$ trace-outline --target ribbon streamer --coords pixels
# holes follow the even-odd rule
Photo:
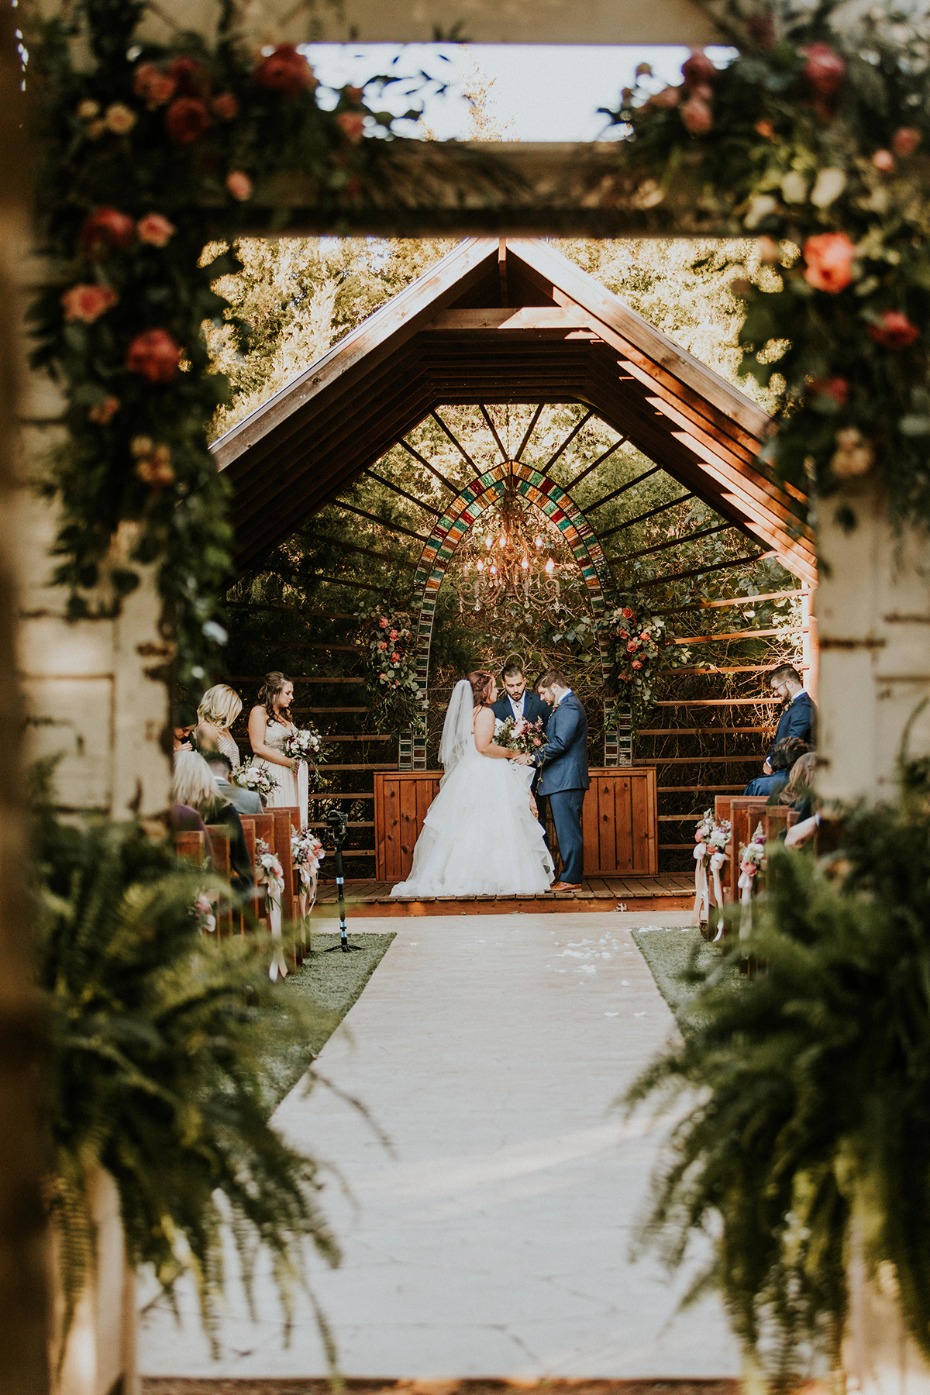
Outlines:
[[[709,920],[709,888],[705,860],[707,853],[707,847],[702,841],[695,845],[693,855],[696,861],[695,882],[695,898],[693,912],[700,924]]]
[[[287,976],[288,970],[283,951],[281,898],[284,890],[284,879],[266,874],[266,907],[268,911],[273,942],[273,952],[269,975],[272,981],[276,981],[279,975],[283,978]]]
[[[300,828],[305,828],[308,822],[309,788],[309,768],[306,759],[301,759],[298,764],[297,771],[297,788]]]
[[[724,899],[720,873],[727,856],[725,851],[718,849],[711,854],[710,863],[714,903],[718,910],[717,929],[713,940],[714,944],[722,940],[724,931],[723,907]]]
[[[738,887],[741,893],[740,939],[747,937],[752,928],[752,897],[754,874],[742,869],[738,883]]]

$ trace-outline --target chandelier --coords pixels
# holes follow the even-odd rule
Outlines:
[[[511,472],[506,479],[493,523],[482,531],[479,523],[472,546],[473,557],[466,570],[473,588],[475,611],[494,606],[509,599],[526,603],[552,601],[559,593],[558,566],[552,555],[552,549],[544,534],[539,531],[532,506],[519,494],[517,478]]]

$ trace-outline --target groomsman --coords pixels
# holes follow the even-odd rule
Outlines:
[[[541,767],[539,791],[549,799],[557,836],[561,861],[560,880],[552,884],[553,891],[579,889],[583,878],[583,838],[581,820],[584,795],[589,785],[587,758],[587,723],[584,707],[558,671],[550,669],[541,676],[537,685],[540,697],[554,709],[546,728],[547,744],[535,759]]]
[[[816,709],[812,700],[803,687],[800,674],[792,665],[784,664],[774,669],[769,676],[769,685],[774,695],[786,704],[780,715],[776,732],[762,767],[762,774],[749,782],[743,793],[747,795],[770,795],[779,787],[779,781],[770,758],[776,745],[790,737],[804,741],[810,750],[815,746]]]

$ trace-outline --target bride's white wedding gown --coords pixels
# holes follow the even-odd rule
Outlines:
[[[453,760],[445,760],[446,770],[438,793],[428,811],[415,848],[410,877],[392,888],[392,895],[399,897],[537,894],[547,891],[553,876],[553,863],[543,838],[542,829],[530,809],[527,769],[511,762],[480,754],[470,731],[468,741],[461,742]]]

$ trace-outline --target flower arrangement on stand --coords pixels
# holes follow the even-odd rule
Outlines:
[[[828,493],[849,478],[872,474],[884,484],[886,507],[897,518],[930,524],[930,200],[926,163],[930,142],[930,26],[924,12],[899,13],[876,6],[833,29],[829,4],[802,8],[782,0],[761,11],[735,0],[708,0],[707,8],[736,53],[718,63],[698,50],[684,62],[680,83],[663,87],[644,63],[612,116],[627,132],[623,150],[642,177],[639,194],[657,207],[673,183],[692,178],[703,210],[716,229],[759,239],[749,277],[736,280],[733,290],[744,302],[742,371],[778,389],[777,428],[763,453],[781,478],[806,492]]]
[[[631,712],[634,729],[648,713],[654,700],[654,684],[658,672],[665,668],[686,663],[690,660],[690,652],[686,647],[671,645],[665,619],[649,612],[633,598],[623,598],[614,608],[597,621],[597,629],[606,640],[609,653],[612,692],[618,714],[628,708]]]
[[[714,906],[719,910],[713,941],[718,943],[723,937],[725,925],[723,916],[724,896],[720,873],[727,856],[731,838],[731,823],[727,820],[717,821],[712,810],[707,809],[697,824],[694,833],[695,885],[695,898],[693,911],[700,925],[710,925],[710,906]]]
[[[211,217],[230,238],[256,205],[275,201],[275,177],[299,169],[310,201],[327,206],[357,196],[372,178],[388,142],[364,137],[391,134],[393,117],[368,105],[364,89],[349,86],[324,95],[312,68],[294,45],[256,49],[239,22],[244,5],[222,3],[214,40],[178,27],[164,44],[145,38],[142,24],[158,8],[147,0],[115,0],[105,5],[75,5],[48,19],[24,9],[21,18],[43,163],[35,202],[46,285],[31,307],[35,364],[48,370],[65,395],[67,436],[48,465],[47,487],[61,509],[56,580],[70,589],[72,615],[111,604],[138,585],[140,567],[155,562],[167,619],[178,639],[181,682],[200,680],[213,646],[224,639],[217,604],[230,567],[231,533],[225,517],[227,487],[208,452],[207,427],[215,408],[230,395],[227,379],[211,371],[201,325],[224,322],[230,308],[212,285],[240,265],[229,246],[205,258]]]
[[[242,788],[258,793],[264,806],[270,793],[278,786],[278,782],[273,776],[265,763],[256,761],[253,756],[249,756],[231,771],[230,780]]]
[[[360,643],[367,651],[368,690],[372,701],[372,719],[376,729],[398,731],[411,728],[418,731],[424,724],[424,699],[417,678],[414,655],[412,649],[414,634],[409,616],[403,613],[391,615],[382,610],[364,614]]]
[[[738,888],[740,892],[740,937],[744,938],[752,929],[752,900],[756,878],[766,867],[765,835],[761,821],[757,826],[749,843],[739,847],[739,861],[740,875],[738,881]]]

